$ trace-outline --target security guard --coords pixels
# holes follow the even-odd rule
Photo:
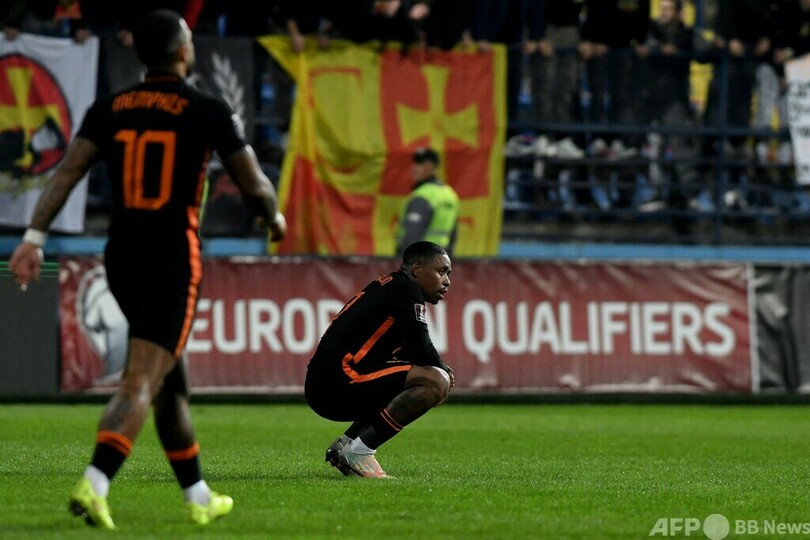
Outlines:
[[[459,199],[452,187],[440,181],[436,176],[436,169],[440,161],[437,152],[430,148],[419,148],[412,154],[414,185],[401,213],[397,235],[397,253],[400,257],[405,249],[413,243],[422,240],[432,242],[444,248],[450,256],[456,241],[459,210]]]

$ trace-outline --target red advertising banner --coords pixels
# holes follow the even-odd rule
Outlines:
[[[441,355],[456,371],[457,389],[535,392],[751,392],[753,360],[747,267],[743,265],[651,264],[593,264],[458,260],[454,265],[451,289],[445,301],[428,309],[432,338]],[[286,258],[271,260],[207,260],[198,311],[187,348],[192,386],[198,391],[301,392],[307,364],[321,336],[343,304],[370,281],[396,268],[396,262],[386,259],[328,259]],[[66,259],[61,263],[62,369],[62,390],[82,390],[107,384],[121,368],[121,318],[113,309],[98,261]]]

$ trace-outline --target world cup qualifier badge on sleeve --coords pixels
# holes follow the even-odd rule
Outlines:
[[[415,313],[417,321],[427,324],[426,312],[426,308],[424,304],[415,303],[414,306]]]

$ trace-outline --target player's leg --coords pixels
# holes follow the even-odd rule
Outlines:
[[[154,414],[157,433],[186,500],[191,520],[203,525],[230,512],[233,506],[231,497],[212,492],[202,477],[199,456],[199,445],[196,439],[190,413],[188,388],[185,364],[181,359],[166,377],[162,388],[154,402]]]
[[[414,366],[408,371],[404,384],[401,389],[385,407],[376,410],[365,427],[358,425],[351,426],[360,433],[341,449],[339,456],[339,463],[360,476],[369,477],[385,477],[386,473],[382,469],[374,456],[377,448],[395,436],[406,426],[446,399],[451,386],[450,378],[444,370],[430,366],[424,367]]]
[[[166,376],[174,369],[179,352],[183,350],[195,311],[188,308],[195,304],[200,276],[189,269],[186,273],[176,271],[182,268],[182,261],[165,268],[155,268],[152,260],[147,265],[141,257],[133,257],[127,245],[116,246],[111,240],[105,252],[105,262],[110,289],[129,323],[128,356],[119,386],[106,408],[99,424],[96,445],[92,460],[83,477],[70,494],[69,507],[75,514],[83,516],[89,524],[107,528],[114,527],[107,508],[106,499],[111,481],[126,459]]]
[[[342,370],[332,369],[313,369],[312,363],[307,370],[304,388],[305,397],[310,408],[319,415],[330,420],[341,422],[356,420],[357,412],[345,397],[348,389],[348,382]],[[339,463],[339,452],[356,434],[351,437],[346,436],[353,429],[350,427],[345,434],[338,437],[327,449],[325,453],[325,461],[337,468],[345,475],[353,474],[349,469],[344,469]],[[354,421],[353,426],[359,422]]]
[[[375,413],[365,427],[353,426],[359,431],[356,438],[360,438],[368,448],[375,449],[396,435],[402,428],[420,417],[432,408],[443,402],[447,397],[450,387],[450,379],[446,372],[440,368],[429,366],[425,367],[413,366],[408,373],[402,390],[381,410]]]
[[[432,408],[444,402],[450,390],[450,378],[445,370],[432,366],[420,367],[415,365],[408,373],[403,391],[393,399],[386,409],[391,419],[403,426],[413,422]]]
[[[174,365],[175,359],[164,347],[140,338],[131,338],[129,342],[127,363],[118,388],[108,403],[99,424],[93,458],[82,479],[74,487],[69,499],[70,510],[75,514],[82,516],[89,524],[103,528],[115,528],[106,503],[110,483],[128,456],[148,414],[152,399],[157,393],[164,378]]]

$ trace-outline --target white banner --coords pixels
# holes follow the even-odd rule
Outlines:
[[[27,34],[22,34],[11,42],[0,34],[0,225],[26,227],[30,220],[37,200],[55,167],[62,158],[86,111],[95,98],[99,45],[98,38],[91,38],[81,45],[68,38],[53,38]],[[65,206],[52,224],[51,229],[74,233],[83,232],[88,178],[84,178],[71,195]]]
[[[810,55],[805,55],[787,63],[785,69],[788,82],[787,105],[788,119],[794,151],[797,183],[802,184],[810,184]]]

